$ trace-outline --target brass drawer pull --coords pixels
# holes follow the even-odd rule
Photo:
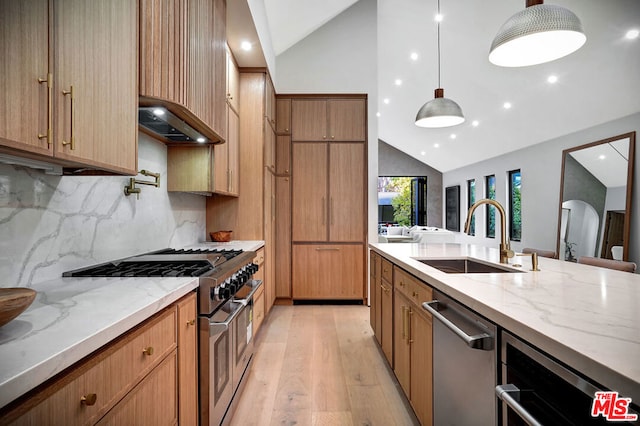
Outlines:
[[[64,96],[70,95],[70,140],[66,141],[62,140],[62,146],[70,145],[70,149],[73,150],[75,149],[75,140],[73,134],[73,130],[74,124],[73,115],[74,92],[73,85],[71,85],[69,90],[63,90],[62,92]]]
[[[340,249],[341,248],[334,247],[326,248],[322,248],[318,247],[314,250],[319,251],[339,251]]]
[[[80,401],[82,405],[91,406],[92,406],[96,403],[97,399],[97,395],[95,393],[91,393],[84,396],[82,396]]]
[[[142,353],[148,356],[149,356],[153,355],[154,351],[154,348],[151,346],[148,347],[143,349]]]
[[[186,322],[187,326],[191,326],[195,325],[195,319],[192,319]]]
[[[46,79],[40,78],[38,80],[39,84],[47,83],[47,130],[46,134],[38,134],[38,138],[42,139],[46,138],[48,146],[51,146],[52,140],[52,134],[53,112],[53,77],[51,73],[48,73]]]

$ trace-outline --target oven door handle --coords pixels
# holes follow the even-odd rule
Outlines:
[[[520,389],[513,384],[508,384],[504,385],[499,385],[495,387],[496,396],[506,403],[510,408],[514,410],[519,417],[531,426],[542,426],[542,424],[535,419],[519,402],[520,396]]]
[[[262,280],[253,280],[253,285],[252,289],[248,295],[245,298],[241,299],[233,299],[233,302],[241,304],[244,306],[248,305],[250,300],[252,300],[253,296],[260,286],[262,286]]]
[[[214,322],[210,321],[209,325],[210,335],[214,335],[222,333],[228,330],[231,323],[245,307],[245,305],[231,301],[230,303],[233,308],[224,321],[218,321]]]

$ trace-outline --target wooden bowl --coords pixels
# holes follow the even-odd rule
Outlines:
[[[211,232],[210,234],[212,241],[219,242],[227,242],[231,241],[232,231],[217,231],[215,232]]]
[[[0,327],[11,321],[29,307],[35,298],[37,292],[28,288],[0,288]]]

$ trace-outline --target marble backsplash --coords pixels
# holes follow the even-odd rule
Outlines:
[[[192,194],[167,192],[167,147],[140,133],[138,168],[161,173],[160,188],[142,185],[139,200],[135,195],[125,196],[123,190],[129,178],[124,176],[51,176],[32,168],[0,164],[0,287],[28,287],[32,284],[61,276],[64,271],[168,247],[180,247],[203,241],[206,235],[206,197]],[[154,178],[139,175],[138,179],[149,180]]]

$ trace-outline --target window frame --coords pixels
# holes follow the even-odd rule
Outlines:
[[[476,199],[476,179],[467,179],[467,210],[475,203]],[[469,232],[468,235],[475,236],[475,216],[471,217]]]
[[[522,204],[521,206],[522,196],[521,188],[522,182],[522,178],[521,169],[515,169],[508,172],[508,191],[509,213],[509,237],[510,241],[515,241],[520,242],[522,238]],[[514,177],[517,173],[519,177],[518,191],[519,193],[519,208],[516,208],[514,196]],[[516,219],[516,215],[519,220],[519,226],[515,227]],[[519,235],[513,235],[517,227]]]
[[[496,215],[494,206],[488,205],[487,204],[485,212],[486,212],[485,219],[485,238],[495,238],[495,217]],[[485,176],[485,197],[488,199],[496,200],[496,178],[495,174]],[[493,229],[491,229],[491,221],[493,221]],[[493,195],[491,193],[493,189]]]

